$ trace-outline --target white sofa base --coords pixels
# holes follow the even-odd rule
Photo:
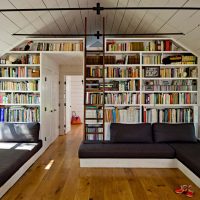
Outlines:
[[[81,158],[80,161],[80,167],[97,168],[177,168],[183,172],[190,180],[200,188],[200,178],[198,177],[190,170],[178,160],[176,159],[130,159],[124,158],[126,159],[121,158],[113,159],[93,158]]]

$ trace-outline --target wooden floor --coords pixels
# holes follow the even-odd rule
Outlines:
[[[108,169],[104,169],[80,168],[77,153],[78,148],[82,138],[82,126],[76,126],[71,133],[66,136],[60,136],[38,160],[25,174],[4,196],[1,200],[147,200],[145,199],[152,200],[167,200],[190,199],[183,195],[174,194],[174,189],[181,184],[192,184],[195,194],[195,196],[191,199],[200,199],[200,190],[187,178],[177,169],[116,169],[112,168]],[[44,169],[52,160],[54,161],[50,169]]]

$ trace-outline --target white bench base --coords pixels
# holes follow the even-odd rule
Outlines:
[[[80,167],[97,168],[177,168],[183,172],[190,180],[200,188],[200,178],[198,177],[190,170],[178,160],[176,159],[128,159],[126,158],[124,159],[121,158],[113,159],[93,158],[83,159],[84,158],[80,159]]]

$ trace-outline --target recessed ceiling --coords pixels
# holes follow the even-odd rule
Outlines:
[[[88,21],[88,33],[94,33],[102,28],[102,17],[105,16],[105,27],[106,33],[147,33],[151,32],[155,33],[170,32],[182,32],[186,35],[172,36],[181,43],[193,51],[200,55],[200,11],[196,10],[118,10],[109,10],[105,11],[102,11],[100,16],[96,15],[96,11],[49,11],[41,12],[43,11],[29,12],[8,12],[0,13],[0,22],[1,26],[0,33],[0,51],[6,51],[19,41],[23,39],[23,37],[16,36],[12,36],[13,33],[41,34],[71,34],[84,33],[84,18],[87,17]],[[1,0],[0,8],[3,9],[31,8],[70,7],[94,7],[98,1],[103,7],[110,7],[151,6],[165,6],[194,7],[200,7],[200,0],[97,0],[22,0],[18,1],[14,0]],[[89,43],[94,42],[95,38],[89,37]]]

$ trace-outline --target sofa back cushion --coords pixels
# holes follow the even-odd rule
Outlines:
[[[152,135],[152,128],[151,124],[146,123],[144,124],[128,124],[112,123],[110,127],[111,142],[116,143],[151,143],[153,142]]]
[[[39,138],[40,123],[0,123],[0,142],[38,142]]]
[[[190,123],[178,124],[157,123],[153,124],[153,133],[154,141],[158,143],[178,142],[197,142],[197,138],[195,136],[195,131],[194,124]]]

